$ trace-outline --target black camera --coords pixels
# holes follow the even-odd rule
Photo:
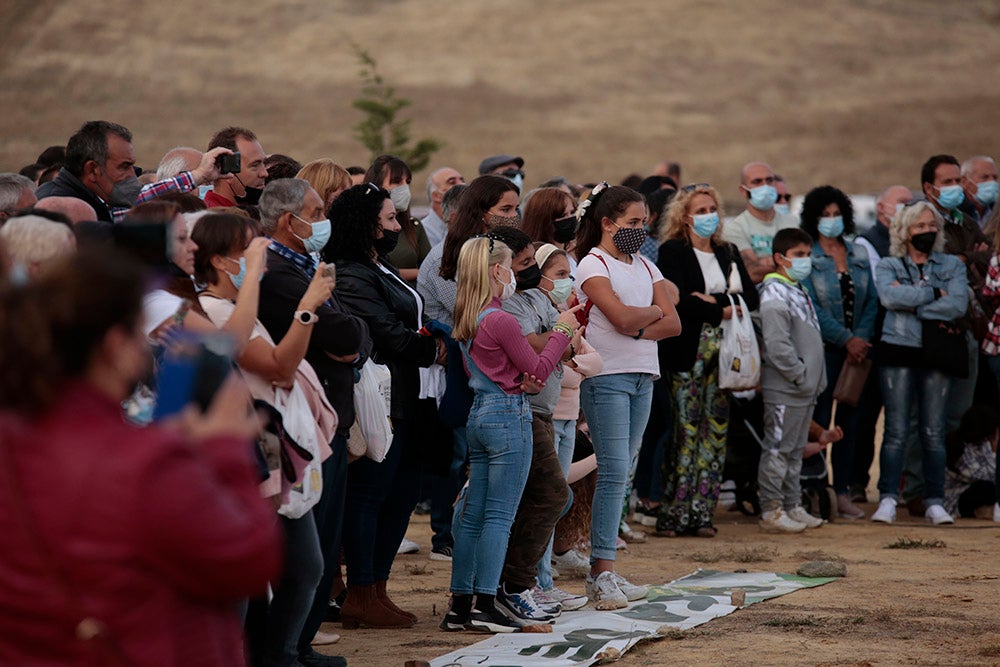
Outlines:
[[[241,169],[241,155],[238,151],[233,153],[220,155],[217,160],[217,164],[221,174],[239,173]]]

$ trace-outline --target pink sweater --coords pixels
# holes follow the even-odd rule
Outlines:
[[[471,346],[471,355],[477,367],[489,378],[495,382],[508,394],[521,393],[520,386],[523,373],[530,373],[543,381],[547,381],[569,342],[569,337],[554,330],[541,354],[536,353],[526,339],[516,318],[500,309],[502,305],[498,298],[494,298],[486,307],[498,309],[482,319]]]

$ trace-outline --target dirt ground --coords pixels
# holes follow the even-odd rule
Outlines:
[[[650,538],[646,544],[630,545],[627,552],[619,552],[619,569],[634,582],[663,584],[702,567],[707,569],[794,572],[803,561],[818,559],[845,561],[849,574],[842,580],[760,603],[666,639],[640,645],[621,658],[620,665],[812,665],[816,666],[923,665],[1000,665],[1000,628],[996,610],[1000,585],[1000,525],[987,520],[962,519],[952,526],[932,527],[901,508],[897,522],[889,527],[867,521],[839,521],[801,535],[764,535],[753,519],[721,510],[716,517],[717,538]],[[398,557],[390,583],[390,592],[399,605],[419,615],[420,621],[412,630],[344,630],[329,624],[323,627],[343,635],[340,642],[321,651],[346,656],[351,667],[397,667],[412,659],[428,660],[484,638],[473,633],[444,633],[436,627],[448,605],[449,564],[428,560],[431,533],[427,516],[414,516],[407,536],[420,544],[421,553]],[[583,580],[561,578],[556,585],[582,594]],[[902,541],[911,542],[912,549],[887,548]],[[871,504],[864,506],[869,514],[876,508]]]

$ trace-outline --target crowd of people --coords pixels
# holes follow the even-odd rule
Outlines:
[[[430,559],[451,563],[451,604],[439,627],[444,631],[515,632],[581,608],[622,609],[648,592],[618,568],[623,545],[653,537],[714,537],[716,512],[734,508],[757,516],[764,532],[799,533],[835,519],[862,520],[876,442],[881,436],[876,523],[893,523],[900,506],[938,526],[962,517],[1000,518],[996,460],[1000,387],[1000,235],[996,164],[990,157],[932,156],[920,169],[920,189],[881,184],[874,227],[858,230],[850,196],[831,184],[811,188],[793,213],[788,185],[767,163],[751,161],[739,173],[742,212],[729,220],[716,186],[683,181],[676,161],[614,185],[552,179],[528,190],[523,157],[487,156],[469,183],[457,168],[441,166],[426,178],[427,215],[412,214],[412,171],[398,156],[382,155],[366,168],[267,152],[251,129],[224,127],[200,150],[184,146],[168,150],[154,172],[138,169],[128,128],[94,120],[17,173],[0,174],[0,446],[3,458],[0,591],[0,662],[7,664],[345,665],[345,659],[314,650],[339,638],[320,626],[410,628],[420,620],[390,597],[389,583],[396,554],[415,550],[405,536],[415,507],[425,506],[434,533]],[[554,585],[559,575],[584,577],[583,595]]]

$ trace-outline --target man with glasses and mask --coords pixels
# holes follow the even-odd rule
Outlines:
[[[772,168],[764,162],[750,162],[743,167],[741,174],[740,191],[747,200],[747,209],[724,226],[723,233],[724,238],[737,246],[751,278],[755,284],[761,283],[765,275],[775,270],[771,250],[773,238],[779,230],[797,226],[796,222],[790,215],[782,214],[775,208],[778,198],[777,179]]]
[[[505,177],[516,185],[522,194],[524,191],[523,183],[524,175],[523,167],[524,161],[522,157],[501,154],[488,157],[481,162],[479,166],[479,175],[492,174],[499,175]]]
[[[126,127],[106,121],[89,121],[68,139],[65,164],[54,180],[39,187],[36,194],[39,199],[54,196],[65,196],[80,199],[92,206],[99,220],[110,222],[117,221],[111,212],[113,208],[121,209],[122,213],[136,203],[141,187],[135,171],[135,156],[132,144],[132,134]]]
[[[237,206],[244,207],[258,205],[268,172],[265,163],[266,155],[256,135],[249,129],[231,126],[223,129],[216,133],[209,142],[208,150],[223,147],[241,155],[240,170],[228,178],[221,175],[213,183],[213,189],[205,195],[204,200],[208,208]]]

